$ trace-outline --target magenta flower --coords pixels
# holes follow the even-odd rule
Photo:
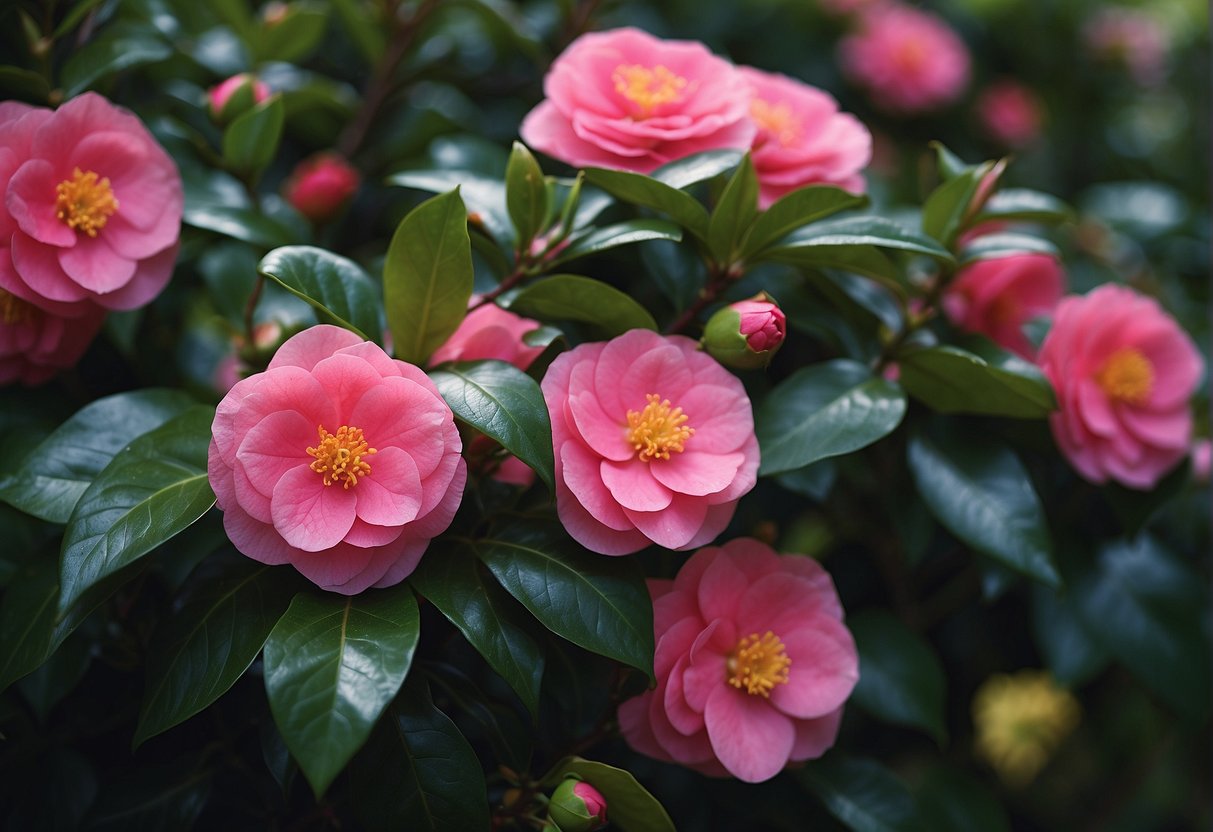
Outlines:
[[[839,112],[837,102],[828,93],[783,75],[764,72],[750,67],[739,67],[739,71],[751,86],[750,112],[757,129],[752,149],[752,158],[760,185],[760,207],[766,209],[780,197],[797,188],[815,184],[834,185],[855,193],[863,193],[866,186],[861,172],[872,157],[872,137],[866,127],[852,115]]]
[[[1041,347],[1038,363],[1056,390],[1060,410],[1049,418],[1053,434],[1064,455],[1083,477],[1097,484],[1113,479],[1133,489],[1150,489],[1189,452],[1193,424],[1189,400],[1204,372],[1204,361],[1189,337],[1153,300],[1125,287],[1109,284],[1096,288],[1084,296],[1067,296],[1057,307],[1050,330]]]
[[[321,588],[353,595],[370,586],[392,586],[411,574],[431,539],[447,528],[461,500],[467,473],[451,411],[427,376],[417,367],[390,358],[380,347],[334,326],[314,326],[292,337],[279,348],[266,371],[237,382],[218,405],[207,467],[230,540],[245,555],[267,564],[289,563]]]
[[[531,147],[574,166],[599,166],[648,173],[661,165],[701,151],[726,148],[748,149],[756,131],[750,120],[747,83],[730,63],[712,54],[699,42],[659,39],[632,27],[579,36],[554,62],[544,81],[545,99],[524,118],[519,134]]]
[[[750,783],[773,777],[790,762],[817,758],[835,743],[844,705],[858,679],[858,656],[852,636],[843,623],[843,611],[831,579],[815,560],[801,555],[779,555],[758,540],[738,538],[720,547],[702,548],[685,563],[674,580],[649,580],[654,607],[656,689],[621,704],[618,715],[623,736],[636,751],[661,760],[676,762],[714,776],[733,776]]]
[[[84,93],[53,112],[33,109],[14,119],[0,119],[0,181],[8,217],[0,234],[16,226],[0,245],[11,245],[11,262],[0,266],[0,288],[48,311],[63,314],[84,300],[110,309],[131,309],[147,303],[164,287],[170,277],[176,255],[183,204],[182,183],[175,164],[135,116],[94,93]]]
[[[981,260],[962,269],[948,287],[943,298],[943,307],[950,321],[960,329],[985,335],[1001,346],[1029,360],[1033,360],[1035,349],[1021,328],[1031,319],[1051,313],[1060,300],[1065,288],[1065,275],[1057,259],[1043,254],[1018,254],[1004,257]]]
[[[891,112],[911,114],[937,109],[952,102],[962,94],[969,80],[970,55],[963,41],[939,16],[896,2],[876,4],[862,18],[859,31],[845,38],[840,44],[840,59],[844,73],[854,82],[867,90],[876,106]]]
[[[528,347],[523,340],[523,336],[541,326],[537,321],[525,318],[491,303],[486,303],[469,312],[454,333],[431,355],[430,364],[434,365],[448,361],[465,361],[485,359],[494,359],[504,361],[524,370],[542,353],[543,347]],[[473,298],[473,304],[479,299]]]
[[[1042,101],[1032,90],[1016,81],[1009,79],[1003,79],[988,86],[979,95],[976,102],[976,112],[983,130],[993,140],[1007,147],[1014,148],[1024,147],[1031,144],[1040,136],[1044,115]]]
[[[301,162],[294,170],[283,187],[283,195],[290,204],[304,216],[317,224],[332,219],[357,191],[361,180],[358,172],[342,157],[334,153],[318,153]]]
[[[103,324],[105,311],[90,305],[83,306],[76,317],[65,317],[41,309],[0,288],[0,386],[16,381],[29,386],[45,383],[60,370],[75,366]]]
[[[672,549],[690,549],[711,541],[726,527],[740,498],[754,486],[760,457],[750,403],[739,380],[698,349],[695,341],[681,336],[664,337],[647,330],[633,330],[606,343],[583,344],[557,357],[547,372],[541,385],[552,421],[557,481],[557,512],[567,531],[586,547],[606,555],[628,554],[653,543]]]

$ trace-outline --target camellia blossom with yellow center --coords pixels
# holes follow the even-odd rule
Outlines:
[[[732,517],[738,500],[755,485],[759,456],[750,403],[739,380],[701,350],[693,340],[680,336],[662,336],[647,330],[633,330],[606,343],[583,344],[557,357],[543,379],[542,388],[553,426],[558,514],[568,532],[586,547],[602,554],[628,554],[653,543],[672,549],[689,549],[708,543],[722,531]]]
[[[745,538],[701,549],[685,563],[674,580],[649,580],[654,609],[656,689],[623,703],[618,713],[623,736],[635,750],[658,759],[680,763],[713,776],[733,776],[750,783],[773,777],[789,763],[818,757],[834,743],[845,703],[858,679],[857,651],[831,579],[814,559],[798,555],[779,555],[759,541]]]
[[[265,371],[236,383],[218,406],[207,465],[229,538],[240,552],[266,564],[290,564],[320,587],[345,594],[398,583],[413,571],[431,539],[448,527],[461,500],[467,474],[461,442],[451,411],[427,376],[415,366],[390,358],[380,347],[334,326],[315,326],[291,337],[279,349]]]
[[[972,710],[976,732],[975,745],[978,755],[987,760],[1009,786],[1021,787],[1031,782],[1078,723],[1080,710],[1077,700],[1066,690],[1057,686],[1050,675],[1045,671],[1024,670],[1012,675],[998,674],[987,679],[974,695]]]

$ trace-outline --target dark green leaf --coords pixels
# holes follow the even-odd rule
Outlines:
[[[706,238],[708,223],[708,213],[701,203],[685,192],[652,178],[636,173],[599,168],[585,168],[586,180],[601,188],[619,199],[629,203],[646,207],[665,213],[700,239]]]
[[[908,447],[909,468],[922,498],[935,517],[959,539],[1011,569],[1054,587],[1061,583],[1053,562],[1052,545],[1043,509],[1021,462],[1009,448],[987,435],[970,435],[951,422],[940,421],[935,432],[919,431],[912,435]]]
[[[898,278],[898,269],[880,249],[870,245],[839,245],[794,247],[785,249],[777,243],[752,260],[771,261],[815,269],[832,268],[876,278],[885,282],[895,282]]]
[[[473,269],[465,208],[457,189],[428,200],[411,211],[398,226],[391,241],[384,266],[384,291],[387,320],[394,338],[397,358],[422,366],[429,357],[458,327],[465,315],[473,286]]]
[[[777,252],[782,260],[792,253],[819,248],[868,246],[925,255],[945,263],[951,263],[954,259],[951,254],[932,238],[906,228],[891,220],[875,216],[860,216],[815,223],[795,231],[776,243],[766,255],[770,256]]]
[[[277,221],[254,210],[238,206],[211,204],[187,206],[182,222],[193,227],[211,231],[267,249],[290,245],[298,241],[296,234],[290,229]]]
[[[927,828],[934,832],[1010,832],[1011,826],[1004,809],[996,796],[976,778],[962,770],[939,766],[930,770],[916,793],[920,815]]]
[[[364,744],[380,714],[395,697],[409,669],[420,634],[419,614],[415,600],[407,584],[346,598],[330,593],[299,593],[273,629],[264,647],[265,684],[273,716],[285,742],[319,797],[355,753]]]
[[[755,413],[755,427],[761,450],[760,476],[796,470],[819,460],[852,452],[875,442],[892,432],[901,423],[906,407],[905,397],[897,385],[872,375],[868,368],[856,362],[841,359],[800,369],[772,390]]]
[[[71,98],[83,92],[105,77],[122,70],[167,59],[174,53],[172,47],[163,41],[155,29],[147,26],[124,22],[120,22],[107,28],[102,34],[73,53],[63,68],[61,83],[65,98]]]
[[[739,150],[713,150],[692,155],[666,164],[656,169],[650,176],[655,179],[674,188],[683,189],[712,178],[737,166],[743,155]]]
[[[947,737],[945,710],[945,679],[942,666],[930,645],[908,629],[897,618],[885,611],[873,610],[848,618],[848,626],[854,637],[859,653],[860,677],[852,697],[858,705],[883,720],[924,730],[942,746]]]
[[[515,141],[506,167],[506,195],[507,209],[516,233],[517,246],[520,251],[526,251],[533,238],[542,231],[548,211],[548,195],[542,170],[530,151],[520,142]]]
[[[18,688],[31,707],[40,722],[45,722],[55,705],[74,689],[89,668],[95,634],[80,631],[72,633],[57,650],[51,654],[43,664],[18,682]]]
[[[430,376],[457,418],[495,440],[536,471],[551,490],[555,484],[553,448],[550,419],[540,388],[536,381],[520,370],[502,361],[485,360],[447,364],[440,369],[431,372]]]
[[[1072,689],[1091,679],[1107,665],[1110,655],[1103,643],[1087,630],[1075,605],[1072,592],[1063,594],[1043,586],[1034,586],[1032,597],[1031,623],[1035,642],[1043,656],[1047,667],[1059,684]]]
[[[631,297],[601,281],[576,275],[555,275],[534,282],[521,291],[511,302],[511,311],[545,321],[573,320],[590,324],[607,336],[612,337],[637,328],[656,330],[657,326],[651,314]]]
[[[645,671],[651,678],[654,641],[651,603],[639,565],[632,559],[605,557],[586,551],[555,526],[520,522],[476,543],[478,554],[500,583],[552,632],[586,649]]]
[[[950,248],[964,226],[966,217],[970,215],[974,198],[985,177],[994,166],[987,162],[980,166],[969,168],[942,183],[930,193],[924,203],[922,211],[922,228],[925,233]]]
[[[795,493],[818,502],[824,502],[837,479],[838,468],[833,459],[825,459],[796,470],[787,472],[776,477],[776,481],[782,486]]]
[[[398,172],[387,178],[387,183],[439,194],[446,193],[457,187],[469,214],[476,214],[479,222],[495,240],[505,245],[514,239],[506,204],[506,190],[502,181],[476,172],[464,170],[419,170]]]
[[[133,742],[136,747],[151,737],[174,726],[206,708],[230,688],[256,658],[288,604],[293,583],[281,571],[241,558],[207,564],[192,576],[189,596],[171,618],[159,626],[148,652],[145,694]]]
[[[285,119],[285,108],[281,95],[275,95],[238,116],[226,129],[223,136],[223,160],[229,169],[247,175],[260,173],[274,158],[281,138]]]
[[[1026,189],[1017,189],[1007,188],[998,191],[990,197],[975,220],[975,224],[993,220],[1016,220],[1059,223],[1073,218],[1073,210],[1061,200],[1047,193]]]
[[[852,194],[835,186],[819,185],[795,190],[779,199],[757,218],[745,239],[741,254],[746,259],[759,255],[766,247],[798,228],[805,226],[842,211],[865,206],[869,200],[865,196]]]
[[[495,582],[482,572],[473,550],[464,541],[452,541],[443,557],[424,558],[410,579],[416,589],[429,600],[456,626],[496,672],[515,690],[534,718],[538,717],[538,700],[544,665],[543,649],[520,622],[514,605]]]
[[[707,240],[710,251],[718,263],[729,265],[738,257],[741,243],[757,215],[758,181],[751,158],[747,153],[726,186],[709,219]]]
[[[662,240],[681,241],[682,231],[679,226],[666,220],[654,219],[635,219],[592,230],[588,233],[572,239],[567,247],[559,252],[549,263],[553,266],[574,259],[625,245],[651,240]]]
[[[1056,399],[1049,380],[1033,365],[986,342],[971,345],[982,354],[947,345],[911,350],[897,356],[900,369],[899,383],[913,396],[941,413],[975,413],[1017,418],[1046,418],[1056,407]]]
[[[941,178],[945,180],[949,180],[961,175],[972,168],[957,156],[940,141],[932,141],[927,144],[936,152],[937,164]]]
[[[195,406],[129,443],[97,476],[76,505],[66,527],[60,559],[60,611],[66,611],[91,586],[131,564],[199,519],[216,502],[207,476],[207,457],[214,411],[206,406]]]
[[[797,779],[823,802],[829,812],[853,832],[918,832],[922,829],[912,796],[900,780],[876,761],[833,753],[821,760],[811,762],[797,774]]]
[[[623,832],[675,832],[674,824],[662,805],[627,770],[578,757],[572,757],[561,761],[544,780],[545,786],[554,787],[568,774],[573,774],[599,791],[607,803],[610,824]]]
[[[0,66],[0,91],[4,97],[30,101],[47,101],[51,88],[46,78],[36,71],[21,68],[16,66]]]
[[[273,250],[260,261],[258,270],[318,309],[323,320],[348,329],[366,340],[381,340],[377,286],[356,263],[326,250],[310,246],[290,246]]]
[[[360,52],[368,65],[376,65],[385,51],[388,38],[388,30],[380,26],[375,18],[378,8],[367,6],[357,0],[330,0],[349,36]]]
[[[296,62],[308,56],[319,44],[325,34],[327,21],[327,5],[296,2],[290,5],[282,20],[269,25],[263,23],[249,42],[259,61]]]
[[[136,437],[157,427],[188,408],[194,402],[180,390],[146,389],[107,397],[89,404],[65,422],[30,452],[18,469],[0,482],[0,499],[28,514],[56,523],[66,523],[80,497],[97,475],[113,458],[115,454]]]
[[[89,832],[128,832],[133,829],[142,832],[175,832],[191,829],[205,807],[211,790],[211,774],[209,770],[199,769],[197,760],[183,756],[171,762],[140,770],[133,774],[106,785],[86,818],[85,829]]]
[[[988,259],[996,259],[1026,254],[1041,254],[1056,258],[1061,257],[1058,249],[1049,241],[1043,238],[1027,234],[1011,232],[1005,232],[979,236],[963,248],[958,257],[962,266]]]
[[[14,586],[6,592],[0,605],[0,641],[5,647],[0,653],[0,692],[16,680],[25,676],[46,662],[84,619],[92,607],[78,606],[62,617],[58,616],[59,579],[58,565],[52,557],[37,559],[23,567]]]

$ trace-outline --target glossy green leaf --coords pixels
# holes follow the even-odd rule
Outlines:
[[[419,611],[409,586],[403,584],[388,590],[370,591],[350,598],[330,593],[299,593],[274,627],[264,648],[265,682],[273,718],[293,756],[319,797],[367,739],[378,717],[397,694],[409,670],[420,635]]]
[[[216,502],[207,477],[207,458],[214,412],[209,406],[195,406],[129,443],[98,475],[81,496],[66,526],[60,558],[60,612],[68,609],[90,587],[131,564],[199,519]]]
[[[204,565],[192,575],[188,595],[169,620],[158,627],[148,652],[145,692],[133,743],[137,747],[149,738],[180,723],[212,704],[235,683],[259,654],[274,626],[287,608],[294,582],[283,571],[240,557]]]
[[[925,233],[950,248],[963,228],[967,217],[971,214],[973,200],[983,180],[993,167],[990,162],[968,169],[946,180],[932,191],[924,202],[922,212],[922,228]]]
[[[759,185],[751,158],[747,153],[724,189],[709,218],[707,241],[710,251],[718,263],[730,265],[739,254],[741,242],[758,213],[757,204]]]
[[[544,785],[553,788],[567,775],[572,774],[597,789],[605,799],[610,825],[618,828],[622,832],[675,832],[675,826],[661,803],[641,785],[631,773],[624,769],[575,756],[560,761],[544,779]]]
[[[607,337],[612,337],[637,328],[656,330],[657,325],[648,310],[626,294],[602,281],[576,275],[555,275],[535,281],[522,290],[511,302],[510,310],[519,314],[545,321],[572,320],[590,324]]]
[[[909,467],[920,495],[934,516],[959,539],[1015,571],[1054,587],[1061,583],[1053,561],[1052,545],[1043,508],[1022,464],[1012,451],[997,440],[987,435],[969,435],[949,420],[939,423],[935,432],[918,431],[911,436],[908,447]]]
[[[682,231],[679,226],[669,221],[657,219],[634,219],[595,229],[581,236],[571,239],[567,247],[560,251],[549,263],[554,266],[575,259],[626,245],[652,240],[670,240],[676,242],[682,240]]]
[[[470,425],[496,441],[536,471],[539,477],[553,490],[555,483],[553,447],[549,415],[538,383],[524,372],[502,361],[485,360],[447,364],[429,374],[458,419]]]
[[[778,475],[775,480],[783,487],[797,494],[818,502],[825,502],[837,478],[838,467],[833,459],[825,459],[801,468]]]
[[[937,165],[941,179],[950,180],[963,174],[972,168],[956,155],[940,141],[934,140],[927,144],[936,154]]]
[[[954,259],[950,253],[932,238],[906,228],[898,223],[882,217],[872,216],[861,216],[819,222],[799,229],[779,240],[767,254],[779,254],[781,259],[787,259],[792,253],[802,253],[820,248],[867,246],[928,256],[945,263],[951,263]]]
[[[841,359],[802,368],[776,386],[759,407],[755,415],[755,427],[761,450],[760,475],[767,475],[796,470],[822,459],[849,453],[867,446],[889,434],[900,424],[906,409],[905,397],[896,384],[872,375],[868,368],[854,361]]]
[[[1073,591],[1061,593],[1042,586],[1034,586],[1032,596],[1031,623],[1035,642],[1050,672],[1059,684],[1073,689],[1095,677],[1110,661],[1110,654],[1102,642],[1094,634],[1089,633],[1074,601]]]
[[[1054,244],[1044,238],[1022,233],[1007,232],[979,236],[963,248],[959,255],[961,266],[989,259],[996,259],[1027,254],[1038,254],[1060,259],[1060,252]]]
[[[818,185],[795,190],[780,198],[757,218],[745,239],[741,254],[746,259],[759,254],[767,247],[796,229],[814,223],[839,212],[865,206],[869,201],[866,196],[853,194],[837,187],[825,185]]]
[[[28,454],[16,471],[0,479],[0,499],[22,511],[51,522],[66,523],[78,500],[98,474],[113,458],[115,454],[136,437],[161,425],[193,404],[193,400],[181,391],[162,389],[146,389],[105,397],[87,405],[61,425]]]
[[[517,693],[534,718],[538,717],[539,691],[544,669],[544,654],[542,648],[520,621],[520,611],[495,582],[483,572],[472,548],[462,541],[452,541],[444,556],[424,559],[410,578],[412,585],[451,621],[492,667]]]
[[[714,150],[694,154],[663,165],[652,172],[651,177],[674,188],[683,189],[712,178],[737,166],[743,155],[739,150]]]
[[[844,756],[836,752],[820,760],[812,761],[796,774],[797,780],[821,800],[829,812],[853,832],[928,832],[920,824],[912,795],[898,778],[875,760]]]
[[[948,345],[911,350],[898,355],[900,370],[899,383],[913,396],[941,413],[975,413],[1017,418],[1046,418],[1056,407],[1056,399],[1049,380],[1033,365],[988,343],[974,343],[972,348],[980,353]]]
[[[161,38],[153,27],[123,21],[106,28],[103,33],[72,53],[62,70],[61,83],[65,99],[76,96],[93,86],[102,79],[119,71],[164,60],[173,55],[173,48]]]
[[[1001,189],[991,196],[983,207],[975,220],[975,224],[995,220],[1007,221],[1011,220],[1056,223],[1063,222],[1073,218],[1073,209],[1061,200],[1051,194],[1027,189],[1008,188]]]
[[[350,330],[364,339],[377,341],[381,340],[378,289],[373,280],[355,262],[323,249],[310,246],[290,246],[272,250],[259,263],[257,270],[316,308],[322,320]]]
[[[77,687],[89,667],[96,634],[79,630],[74,632],[37,668],[19,680],[17,687],[41,723],[45,724],[53,708]]]
[[[542,170],[532,154],[522,143],[515,141],[507,165],[505,178],[507,210],[516,232],[517,247],[525,252],[533,238],[542,231],[548,211],[548,195]]]
[[[1010,832],[1011,826],[1005,810],[996,795],[976,777],[960,769],[937,766],[927,773],[916,794],[920,815],[926,828],[932,832]]]
[[[0,691],[4,690],[16,680],[24,677],[46,662],[85,618],[89,610],[79,605],[60,618],[58,614],[59,580],[58,565],[52,557],[37,558],[22,567],[14,584],[5,594],[0,602],[0,641],[5,647],[0,653]]]
[[[384,266],[384,291],[387,320],[395,341],[396,357],[423,366],[430,356],[458,327],[465,315],[473,286],[473,269],[465,206],[457,189],[428,200],[411,211],[398,226],[391,241]]]
[[[783,248],[777,243],[754,257],[750,262],[770,261],[814,269],[831,268],[871,277],[890,283],[897,281],[899,276],[898,269],[884,252],[872,245],[838,245]]]
[[[223,157],[225,165],[231,170],[247,175],[259,174],[275,157],[285,121],[285,108],[281,95],[275,95],[240,115],[225,129],[223,137]]]
[[[288,6],[288,11],[281,20],[269,25],[263,23],[250,41],[250,45],[259,61],[298,62],[314,51],[324,37],[328,20],[328,4],[296,2]]]
[[[210,231],[266,249],[289,245],[298,242],[296,235],[286,226],[271,218],[246,207],[207,204],[187,207],[183,215],[183,222],[188,225]]]
[[[651,678],[654,643],[652,607],[640,567],[633,559],[604,557],[584,550],[557,527],[531,522],[519,522],[476,542],[478,554],[499,582],[549,630],[579,646],[645,671]]]
[[[366,5],[358,0],[329,0],[347,33],[369,66],[377,64],[386,49],[389,33],[385,27],[381,27],[375,18],[378,8]]]
[[[894,616],[884,610],[871,610],[848,618],[847,625],[854,637],[859,654],[860,677],[852,698],[864,710],[883,720],[924,730],[942,746],[947,737],[945,709],[945,677],[941,663],[929,644],[911,631]]]
[[[685,192],[655,179],[638,173],[591,167],[585,169],[586,180],[625,202],[650,208],[666,214],[700,239],[706,238],[708,223],[708,212],[696,199]]]
[[[498,178],[491,178],[482,173],[464,170],[421,170],[400,172],[386,178],[388,183],[438,194],[446,193],[457,188],[469,215],[475,214],[478,221],[496,241],[504,245],[513,241],[513,230],[507,209],[505,184]]]

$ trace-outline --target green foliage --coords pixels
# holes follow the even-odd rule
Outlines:
[[[322,321],[349,329],[364,339],[381,341],[378,290],[374,283],[356,263],[320,248],[309,246],[290,246],[273,250],[262,259],[257,270],[315,307]]]

